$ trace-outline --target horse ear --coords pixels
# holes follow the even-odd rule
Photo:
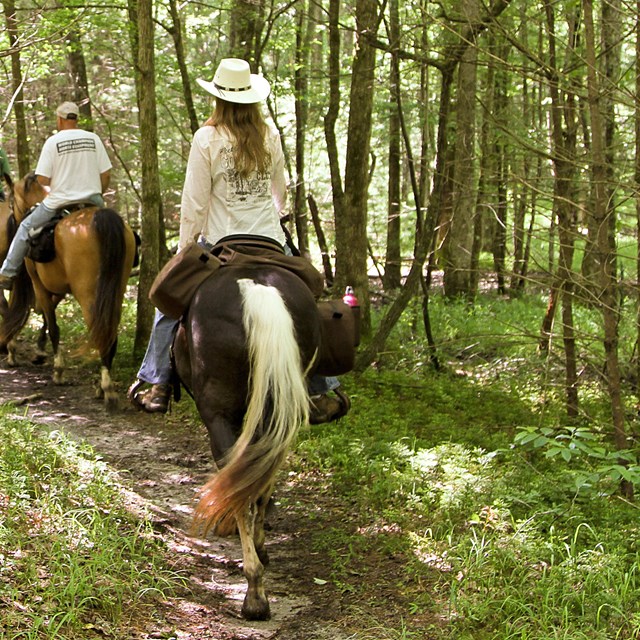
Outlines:
[[[10,190],[14,190],[13,189],[14,184],[10,174],[6,173],[5,172],[4,177],[5,181],[7,185]]]

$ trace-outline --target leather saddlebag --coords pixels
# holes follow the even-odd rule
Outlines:
[[[357,335],[356,318],[351,307],[341,300],[330,300],[317,302],[321,320],[321,343],[316,373],[327,376],[337,376],[351,371],[355,363],[355,359]]]
[[[220,267],[221,261],[196,243],[190,243],[181,251],[168,261],[158,274],[151,287],[149,295],[149,299],[162,313],[171,318],[178,319],[186,312],[193,296],[200,284]]]

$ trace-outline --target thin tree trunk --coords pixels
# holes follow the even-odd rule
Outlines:
[[[19,177],[24,177],[31,169],[29,146],[28,140],[24,105],[23,82],[20,55],[18,44],[19,39],[15,0],[3,0],[3,5],[11,54],[12,96],[13,110],[15,115],[16,127],[18,171]]]
[[[618,289],[616,277],[616,259],[610,243],[610,229],[613,224],[608,217],[614,215],[614,210],[608,208],[609,193],[607,187],[608,172],[605,150],[605,142],[600,101],[600,88],[596,70],[596,58],[592,0],[583,0],[585,27],[588,97],[592,138],[592,173],[594,189],[594,215],[598,230],[597,241],[600,282],[600,297],[604,327],[604,342],[608,388],[611,401],[611,408],[616,448],[620,450],[628,449],[627,436],[621,390],[621,378],[618,354],[618,309],[617,305]],[[623,494],[629,498],[633,496],[633,484],[623,480],[621,487]]]
[[[506,287],[507,219],[508,212],[507,201],[508,186],[507,181],[508,168],[506,135],[499,130],[495,135],[494,143],[495,165],[494,181],[495,187],[494,191],[496,199],[494,232],[492,242],[492,251],[497,282],[497,290],[499,294],[506,294]],[[507,118],[508,106],[508,80],[505,68],[499,68],[496,72],[494,103],[495,116],[501,127],[508,128]],[[506,60],[508,49],[504,44],[497,48],[500,60]]]
[[[329,254],[328,245],[324,233],[319,215],[317,204],[313,195],[309,194],[307,197],[308,204],[312,219],[313,224],[321,254],[326,283],[329,288],[333,285],[334,277],[333,271]]]
[[[559,253],[557,274],[554,279],[548,307],[542,329],[541,347],[547,347],[551,324],[558,302],[562,301],[562,321],[565,358],[565,387],[567,414],[571,420],[578,414],[577,371],[575,339],[573,321],[573,280],[572,267],[574,248],[573,238],[575,215],[574,196],[575,160],[577,132],[576,100],[572,87],[561,97],[557,64],[555,19],[554,10],[549,0],[545,0],[545,14],[547,20],[550,70],[549,87],[551,98],[551,136],[553,149],[552,154],[555,171],[554,192],[554,217],[558,222]],[[571,62],[574,58],[574,40],[579,20],[579,11],[570,19],[567,58]]]
[[[329,56],[328,60],[329,76],[329,104],[324,120],[324,128],[331,181],[334,216],[334,220],[343,219],[345,215],[345,200],[339,161],[339,155],[335,128],[338,118],[341,98],[340,85],[341,68],[340,63],[340,32],[339,28],[340,6],[340,0],[330,0],[328,15],[329,39]]]
[[[636,218],[637,260],[636,282],[640,284],[640,20],[637,19],[635,35],[636,39],[635,48],[635,69],[636,73],[635,92],[635,194]],[[636,342],[636,396],[640,398],[640,287],[636,286],[636,329],[637,333]],[[636,15],[640,16],[640,0],[636,1]],[[638,414],[640,417],[640,405],[638,405]]]
[[[398,0],[390,0],[389,7],[389,37],[392,49],[390,69],[389,138],[387,226],[386,251],[383,283],[385,291],[389,291],[400,288],[401,283],[401,231],[400,202],[401,196],[400,143],[400,125],[398,111],[398,100],[396,96],[400,86],[400,78],[399,61],[397,49],[400,45],[400,33]]]
[[[154,308],[148,298],[148,293],[152,283],[159,270],[165,247],[165,241],[159,178],[157,116],[155,92],[155,80],[154,27],[152,9],[152,0],[129,0],[129,15],[132,22],[132,41],[133,57],[136,62],[136,86],[139,108],[139,122],[141,137],[142,213],[141,226],[142,236],[140,272],[137,302],[138,306],[134,353],[139,357],[144,353],[150,333],[154,312]]]
[[[169,0],[169,6],[172,23],[169,32],[173,39],[176,56],[176,60],[180,74],[185,105],[189,121],[190,129],[192,136],[196,132],[199,127],[199,123],[194,103],[186,60],[184,45],[182,22],[177,4],[177,0]]]
[[[309,107],[309,80],[308,76],[310,52],[315,23],[306,10],[308,4],[300,3],[296,9],[296,62],[294,76],[295,98],[296,134],[295,147],[295,169],[296,175],[294,191],[294,219],[299,249],[302,255],[309,257],[309,236],[306,203],[305,174],[305,146]]]
[[[89,130],[93,130],[93,124],[91,104],[85,58],[80,35],[78,31],[74,29],[67,34],[67,58],[68,66],[73,88],[72,97],[73,101],[78,104],[80,112],[84,117],[83,124],[83,128]]]
[[[478,185],[473,220],[473,240],[470,261],[471,268],[470,281],[470,297],[474,299],[478,292],[479,280],[479,260],[483,245],[487,212],[491,208],[491,195],[489,187],[492,182],[492,175],[495,170],[494,163],[495,156],[489,148],[491,125],[493,121],[495,84],[495,67],[496,51],[494,35],[491,31],[488,35],[488,51],[487,68],[485,81],[486,87],[483,93],[482,112],[482,121],[479,142],[480,155]]]

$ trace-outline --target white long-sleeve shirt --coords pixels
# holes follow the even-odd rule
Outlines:
[[[248,178],[242,179],[234,168],[233,149],[234,141],[224,128],[203,126],[195,133],[190,152],[182,196],[179,251],[199,233],[212,244],[229,235],[244,234],[266,236],[284,244],[285,237],[279,222],[279,214],[286,204],[287,190],[284,167],[284,158],[278,131],[269,127],[266,142],[271,155],[271,171],[260,173],[254,170]]]

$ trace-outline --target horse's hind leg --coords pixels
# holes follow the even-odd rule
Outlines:
[[[101,378],[99,387],[96,390],[96,398],[104,398],[105,407],[108,413],[116,412],[119,407],[119,397],[112,380],[110,373],[112,365],[117,349],[117,339],[109,350],[109,352],[101,357],[102,366],[101,367]]]
[[[268,553],[265,547],[265,542],[266,538],[265,531],[265,524],[266,516],[269,505],[272,488],[257,501],[257,510],[254,528],[254,541],[256,552],[260,561],[265,568],[269,563],[269,558]]]
[[[242,546],[243,556],[243,571],[248,583],[247,591],[242,608],[242,616],[248,620],[266,620],[270,618],[270,609],[263,583],[264,567],[257,554],[255,544],[255,531],[258,508],[253,503],[237,520],[238,529]]]
[[[45,362],[46,358],[47,330],[47,325],[46,320],[43,316],[43,323],[41,328],[38,334],[37,342],[37,346],[36,353],[32,360],[33,364],[41,364]]]

